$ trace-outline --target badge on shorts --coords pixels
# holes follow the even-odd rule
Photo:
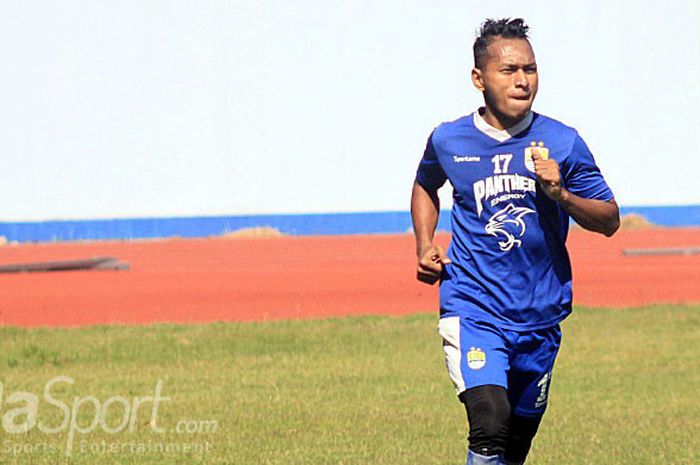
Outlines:
[[[483,350],[480,348],[471,347],[469,352],[467,354],[468,367],[474,370],[477,370],[481,368],[485,365],[486,361],[486,356]]]
[[[545,147],[543,142],[541,141],[538,143],[533,140],[530,144],[531,146],[525,149],[524,156],[524,160],[526,168],[531,172],[535,172],[534,163],[532,159],[532,148],[536,148],[541,156],[544,160],[548,159],[549,153],[549,149]]]

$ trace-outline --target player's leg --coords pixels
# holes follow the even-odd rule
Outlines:
[[[502,465],[511,409],[506,391],[509,354],[504,336],[498,329],[488,325],[477,324],[458,317],[448,317],[440,320],[439,331],[442,337],[448,371],[461,401],[465,403],[469,424],[469,446],[467,465]]]
[[[530,449],[534,437],[538,429],[542,416],[528,417],[513,414],[510,418],[508,436],[506,443],[504,456],[506,465],[523,465]]]
[[[467,461],[467,465],[476,464],[523,465],[541,420],[541,416],[533,417],[525,417],[511,414],[511,409],[506,390],[499,386],[487,385],[465,390],[459,397],[466,407],[469,421],[469,442],[470,456]],[[502,454],[504,462],[499,461]]]
[[[558,325],[551,328],[520,334],[516,340],[516,346],[510,359],[509,388],[508,394],[512,409],[509,432],[504,455],[507,465],[520,465],[524,463],[547,406],[554,363],[557,355],[561,340],[561,331]]]
[[[483,385],[468,389],[459,394],[459,398],[464,404],[466,408],[469,426],[468,440],[469,444],[469,453],[467,465],[475,464],[502,464],[502,458],[507,444],[511,411],[506,389],[501,386],[493,385]]]

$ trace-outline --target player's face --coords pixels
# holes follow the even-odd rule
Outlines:
[[[486,112],[485,119],[492,125],[504,129],[515,124],[528,114],[531,108],[538,89],[538,79],[537,68],[534,53],[528,41],[523,39],[513,39],[497,38],[487,48],[488,52],[481,69],[475,68],[472,72],[472,80],[477,89],[483,92],[486,104]]]

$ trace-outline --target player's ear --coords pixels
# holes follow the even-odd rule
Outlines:
[[[482,71],[478,68],[474,67],[471,72],[471,76],[472,82],[476,89],[482,92],[485,90]]]

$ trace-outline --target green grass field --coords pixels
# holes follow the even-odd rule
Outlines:
[[[465,453],[465,414],[446,375],[435,314],[423,314],[400,318],[370,317],[240,324],[117,326],[70,329],[36,329],[0,328],[0,416],[0,463],[7,464],[324,464],[352,465],[367,464],[463,464]],[[579,309],[565,322],[563,347],[554,373],[549,409],[530,456],[529,464],[700,464],[700,403],[697,396],[700,383],[700,306],[657,306],[629,310]],[[161,383],[160,401],[155,424],[150,421],[154,403],[142,398],[153,395],[159,379]],[[96,407],[105,411],[104,424],[94,424]],[[34,418],[38,422],[28,432],[8,433],[13,428],[29,427]],[[53,433],[39,431],[39,424],[61,430]],[[141,398],[142,405],[133,412],[134,398]],[[134,420],[133,431],[119,423]],[[66,457],[66,445],[72,444],[71,455]],[[162,427],[164,432],[154,432],[151,426]]]

